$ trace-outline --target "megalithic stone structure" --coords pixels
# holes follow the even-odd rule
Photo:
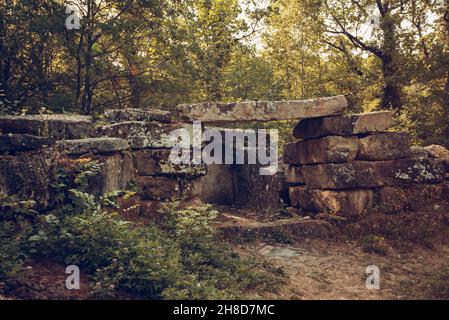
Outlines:
[[[262,121],[290,120],[312,118],[343,114],[348,106],[348,102],[345,96],[330,97],[306,100],[278,101],[271,102],[263,101],[242,102],[234,103],[213,103],[209,102],[194,104],[182,104],[177,107],[177,114],[180,120],[189,122],[194,121],[200,121],[207,123],[241,122]]]

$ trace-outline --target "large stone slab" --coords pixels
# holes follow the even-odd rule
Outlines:
[[[186,200],[196,196],[198,196],[197,181],[190,181],[160,176],[149,176],[145,177],[138,177],[137,181],[140,188],[140,196],[146,200]]]
[[[35,136],[24,134],[0,134],[0,153],[12,153],[29,151],[36,150],[53,145],[55,142],[55,140],[51,138]]]
[[[446,172],[448,172],[449,174],[449,150],[444,147],[445,146],[437,145],[431,145],[424,148],[427,150],[432,158],[436,159],[442,163],[445,168]]]
[[[302,167],[302,173],[304,177],[305,184],[310,188],[323,189],[343,189],[366,188],[372,188],[382,186],[384,184],[373,164],[369,162],[362,162],[356,161],[356,162],[337,164],[306,165]]]
[[[396,160],[376,162],[376,169],[381,177],[385,185],[394,186],[405,186],[413,184],[435,184],[443,182],[445,174],[443,166],[437,161],[430,159],[425,160],[404,159],[400,160]]]
[[[292,184],[299,185],[303,185],[305,184],[305,180],[300,166],[289,166],[286,170],[286,182]]]
[[[295,138],[302,139],[308,139],[334,135],[342,135],[340,136],[363,134],[381,132],[385,131],[393,125],[393,113],[388,111],[377,112],[330,117],[326,117],[302,120],[295,128],[293,134]]]
[[[423,160],[425,159],[429,159],[430,157],[430,152],[423,147],[419,146],[412,146],[410,149],[410,158],[415,159]]]
[[[261,175],[260,173],[261,165],[232,165],[233,172],[234,198],[234,205],[243,208],[256,210],[260,214],[270,214],[277,213],[282,209],[281,196],[285,183],[285,175],[279,171],[273,175]]]
[[[54,152],[49,149],[21,153],[19,156],[7,155],[0,156],[0,191],[10,196],[15,195],[22,200],[34,200],[40,206],[44,207],[49,203],[50,197],[50,181],[51,171],[54,159]]]
[[[178,142],[170,137],[170,133],[178,129],[185,128],[189,129],[188,125],[176,123],[167,124],[156,122],[130,121],[132,122],[125,122],[111,125],[103,126],[98,130],[101,135],[126,139],[133,149],[158,148],[173,148]]]
[[[234,180],[232,166],[226,165],[213,164],[208,166],[206,175],[198,179],[200,189],[200,193],[199,197],[205,202],[220,205],[233,205],[235,196],[234,193]]]
[[[157,109],[141,109],[127,108],[125,109],[114,109],[106,110],[104,115],[106,120],[111,123],[116,123],[134,121],[143,121],[147,122],[158,121],[167,123],[171,121],[171,112]]]
[[[411,138],[408,133],[400,132],[388,132],[378,134],[370,135],[359,139],[359,149],[357,159],[364,160],[390,160],[411,157]]]
[[[100,165],[100,173],[96,176],[89,179],[89,193],[97,195],[102,195],[114,192],[120,190],[126,190],[134,179],[134,170],[132,157],[129,152],[125,152],[122,154],[112,154],[114,155],[96,157],[95,160],[99,161]]]
[[[447,210],[449,199],[449,184],[442,183],[442,184],[427,185],[421,184],[400,187],[394,186],[389,186],[381,188],[380,190],[376,192],[376,205],[377,209],[384,213],[393,214],[398,214],[404,211],[410,211],[414,212],[419,211],[428,211],[435,212]]]
[[[350,163],[334,164],[306,165],[302,167],[302,171],[306,185],[311,188],[326,189],[337,189],[373,188],[387,185],[391,185],[430,184],[441,183],[444,179],[444,171],[441,165],[436,161],[429,160],[403,159],[398,160],[382,161],[369,162],[367,161],[355,161]]]
[[[68,177],[73,181],[80,172],[84,171],[83,166],[94,162],[98,165],[98,170],[95,175],[88,176],[85,188],[87,193],[99,196],[121,190],[128,190],[132,181],[134,181],[135,175],[132,156],[129,152],[125,151],[124,152],[105,155],[90,155],[81,158],[75,157],[58,157],[58,161],[55,165],[55,169],[62,168],[67,172]]]
[[[58,141],[57,146],[58,150],[69,155],[81,155],[89,153],[98,154],[104,154],[118,152],[130,149],[130,147],[127,141],[123,139],[117,138],[89,138],[85,139],[71,140]]]
[[[334,136],[324,137],[324,138],[300,141],[292,143],[286,145],[284,153],[284,160],[286,163],[299,165],[300,164],[332,163],[338,163],[351,161],[355,159],[357,155],[359,146],[358,145],[358,140],[357,136],[347,137]]]
[[[280,120],[303,119],[308,118],[342,114],[348,105],[346,97],[342,96],[297,101],[255,102],[225,103],[212,103],[182,104],[177,107],[178,117],[184,121],[193,121],[198,120],[206,123],[210,122],[214,123],[244,121],[265,121]]]
[[[361,215],[369,208],[373,206],[374,200],[374,192],[371,190],[352,190],[342,191],[314,190],[299,186],[301,187],[291,187],[289,190],[292,206],[303,209],[308,211],[312,211],[347,217]]]
[[[51,137],[58,140],[71,139],[78,139],[92,137],[94,133],[94,129],[91,117],[75,115],[36,115],[14,116],[0,116],[0,132],[4,133],[28,134],[38,136]]]
[[[143,176],[168,175],[169,176],[195,177],[202,176],[207,174],[207,166],[203,164],[199,165],[173,164],[170,160],[171,149],[159,149],[157,150],[147,149],[145,150],[140,150],[133,153],[135,167],[138,175]]]

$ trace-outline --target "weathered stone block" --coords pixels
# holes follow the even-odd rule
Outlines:
[[[437,211],[446,210],[448,206],[449,196],[449,184],[441,184],[430,185],[420,184],[401,187],[393,187],[389,186],[381,188],[380,190],[376,192],[376,201],[378,209],[383,213],[396,214],[406,211]]]
[[[29,135],[25,134],[0,134],[0,153],[12,153],[30,151],[37,150],[54,144],[55,140],[51,138],[42,137]]]
[[[308,165],[302,166],[302,171],[306,185],[311,188],[324,189],[341,189],[364,188],[372,188],[381,186],[384,184],[373,163],[356,161],[351,163],[333,164]]]
[[[200,192],[200,197],[204,202],[222,205],[232,205],[234,202],[234,188],[233,173],[231,166],[225,165],[212,164],[208,166],[207,173],[206,175],[198,179],[199,188]]]
[[[165,175],[191,177],[198,177],[207,174],[207,166],[203,164],[197,165],[173,164],[170,160],[171,149],[164,149],[152,150],[148,149],[146,150],[140,150],[133,153],[134,159],[134,164],[137,170],[138,175],[144,176]]]
[[[445,168],[446,172],[449,172],[449,150],[448,150],[444,147],[440,145],[431,145],[424,148],[429,152],[431,157],[441,162]]]
[[[247,121],[262,121],[281,120],[302,119],[314,117],[319,117],[342,114],[348,105],[346,97],[342,96],[316,99],[299,101],[255,102],[225,103],[210,103],[188,104],[179,105],[177,108],[179,118],[184,121],[190,121],[199,120],[205,123],[210,122],[217,123],[224,122]]]
[[[23,200],[34,200],[39,205],[44,207],[48,204],[50,194],[49,190],[51,171],[52,166],[55,156],[51,149],[22,153],[18,156],[6,155],[0,157],[0,191],[8,195],[16,195]]]
[[[171,121],[171,115],[169,111],[167,111],[156,109],[138,109],[129,108],[125,109],[111,109],[105,111],[105,120],[111,123],[116,123],[134,121],[142,121],[147,122],[158,121],[162,122],[167,123]]]
[[[261,175],[260,172],[261,165],[236,165],[232,167],[234,184],[234,204],[242,208],[255,209],[259,213],[263,213],[270,214],[274,212],[278,212],[281,208],[281,195],[285,182],[285,176],[283,173],[279,172],[273,175]]]
[[[286,170],[286,182],[288,183],[300,185],[304,185],[305,184],[305,180],[300,166],[289,166]]]
[[[75,115],[61,115],[36,115],[14,116],[0,116],[0,132],[5,134],[8,133],[27,134],[54,138],[58,140],[71,139],[79,139],[88,137],[92,137],[94,133],[94,129],[91,117]]]
[[[310,211],[324,212],[329,214],[348,217],[349,216],[357,216],[362,214],[374,204],[374,192],[371,190],[356,190],[340,191],[318,190],[313,190],[306,187],[292,187],[289,189],[292,205],[295,207]]]
[[[167,177],[161,177],[149,176],[147,177],[138,177],[137,180],[139,186],[141,190],[141,197],[146,200],[164,200],[179,199],[182,194],[181,183],[176,179],[171,179]]]
[[[188,130],[192,128],[187,125],[178,123],[166,124],[158,122],[139,122],[134,121],[130,122],[125,122],[101,127],[98,132],[105,136],[126,139],[133,149],[156,148],[171,148],[179,142],[170,137],[170,133],[178,129],[186,128]]]
[[[410,147],[411,139],[409,133],[397,132],[387,132],[378,134],[370,135],[359,139],[359,149],[357,159],[364,160],[389,160],[405,158],[411,155]]]
[[[440,163],[431,159],[425,160],[404,159],[400,160],[394,160],[390,161],[376,162],[377,172],[381,177],[385,185],[391,185],[389,186],[399,185],[422,184],[432,184],[441,183],[444,179],[444,170]]]
[[[65,153],[69,155],[81,155],[90,153],[95,154],[104,154],[118,152],[128,150],[130,147],[126,140],[118,138],[86,138],[88,139],[71,140],[57,141],[57,149],[61,152]]]
[[[429,159],[430,155],[429,151],[424,148],[425,147],[416,146],[412,146],[410,149],[410,158],[420,160]]]
[[[302,139],[308,139],[334,135],[342,135],[340,136],[363,134],[381,132],[385,131],[392,126],[393,118],[393,113],[386,111],[388,112],[374,112],[370,113],[318,118],[302,120],[295,128],[293,134],[295,138]]]
[[[335,163],[348,162],[353,160],[356,158],[358,151],[358,138],[355,136],[350,137],[330,136],[325,138],[300,141],[286,145],[284,153],[284,162],[291,164],[304,164],[327,163]]]
[[[400,159],[401,160],[379,161],[372,162],[362,161],[355,161],[350,163],[336,164],[307,165],[302,167],[302,171],[306,185],[312,188],[325,189],[338,189],[369,188],[378,187],[386,185],[406,185],[418,183],[429,184],[433,184],[442,182],[444,178],[444,172],[442,167],[438,162],[430,160]]]
[[[124,153],[98,157],[92,160],[98,161],[100,166],[100,172],[95,176],[89,178],[88,187],[88,192],[95,195],[102,195],[121,190],[126,190],[130,182],[134,180],[134,170],[132,157],[130,153],[124,151]]]

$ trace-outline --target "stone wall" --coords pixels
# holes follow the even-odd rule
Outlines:
[[[292,206],[306,211],[348,217],[359,216],[374,208],[386,213],[397,213],[407,210],[442,209],[447,207],[449,191],[447,177],[448,170],[447,163],[449,157],[444,148],[433,146],[426,148],[411,147],[411,139],[407,133],[388,131],[392,124],[393,115],[389,112],[375,112],[364,114],[333,116],[302,120],[295,128],[293,134],[297,141],[286,146],[284,159],[289,165],[286,181],[290,184],[289,193]]]
[[[200,185],[197,179],[207,173],[207,169],[204,165],[196,166],[172,165],[168,158],[173,143],[168,137],[172,130],[185,126],[185,124],[172,122],[170,114],[164,111],[151,109],[144,110],[127,109],[106,111],[105,117],[107,124],[95,130],[91,118],[67,115],[43,116],[0,116],[0,191],[9,195],[16,195],[21,199],[33,200],[43,209],[50,203],[52,178],[60,168],[74,180],[82,165],[88,163],[96,163],[98,174],[88,177],[86,192],[99,196],[117,191],[137,187],[138,192],[139,214],[146,215],[155,215],[161,201],[178,200],[187,201],[199,195]]]
[[[240,116],[245,120],[264,119],[264,115],[248,113],[257,105],[263,105],[271,118],[294,118],[305,115],[312,118],[300,120],[293,133],[297,141],[286,146],[283,160],[286,164],[275,176],[260,176],[258,165],[213,165],[208,168],[203,165],[173,165],[169,160],[171,149],[175,143],[169,136],[173,130],[184,128],[192,125],[174,121],[169,112],[151,109],[108,110],[105,115],[106,122],[96,130],[89,117],[62,115],[28,116],[0,116],[0,192],[35,201],[41,207],[46,207],[51,199],[51,179],[60,167],[74,174],[81,164],[91,161],[98,163],[99,174],[88,179],[88,192],[97,195],[137,187],[139,194],[140,214],[154,214],[162,201],[173,200],[188,201],[198,198],[206,202],[250,208],[261,214],[280,211],[283,202],[309,213],[325,213],[338,216],[351,217],[362,215],[372,209],[379,209],[386,213],[423,209],[442,210],[447,207],[448,194],[449,151],[439,145],[425,148],[411,147],[408,133],[388,131],[392,124],[392,113],[378,112],[356,115],[343,115],[347,103],[343,96],[300,102],[183,105],[177,109],[182,119],[203,119],[207,122],[222,121]]]

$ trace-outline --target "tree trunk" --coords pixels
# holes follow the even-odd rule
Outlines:
[[[87,14],[86,18],[88,22],[86,26],[86,42],[85,61],[85,66],[84,83],[81,109],[83,114],[88,115],[92,114],[92,85],[91,80],[92,64],[93,60],[92,55],[92,48],[94,44],[93,35],[92,17],[94,9],[94,1],[88,1],[87,8]]]
[[[125,49],[124,52],[125,57],[128,63],[128,68],[127,77],[128,83],[130,90],[130,104],[132,108],[142,108],[142,82],[140,78],[141,71],[139,67],[135,61],[139,58],[135,52],[134,52],[132,47],[131,50]],[[130,45],[133,46],[135,45],[133,44]]]
[[[383,98],[382,96],[381,109],[390,109],[399,110],[402,108],[401,93],[401,89],[396,78],[397,73],[392,56],[387,55],[382,58],[382,69],[384,81]]]
[[[446,79],[444,91],[443,101],[443,105],[444,117],[446,121],[445,126],[444,135],[449,138],[449,65],[446,65],[447,70],[446,71]],[[446,0],[446,10],[444,16],[445,25],[446,33],[446,37],[447,41],[446,44],[449,43],[449,0]]]
[[[401,93],[401,87],[397,75],[396,56],[397,44],[395,32],[395,26],[391,16],[386,10],[381,19],[381,28],[383,33],[382,54],[381,61],[382,59],[382,69],[384,81],[384,85],[383,96],[381,104],[382,109],[390,109],[399,110],[402,108]]]

